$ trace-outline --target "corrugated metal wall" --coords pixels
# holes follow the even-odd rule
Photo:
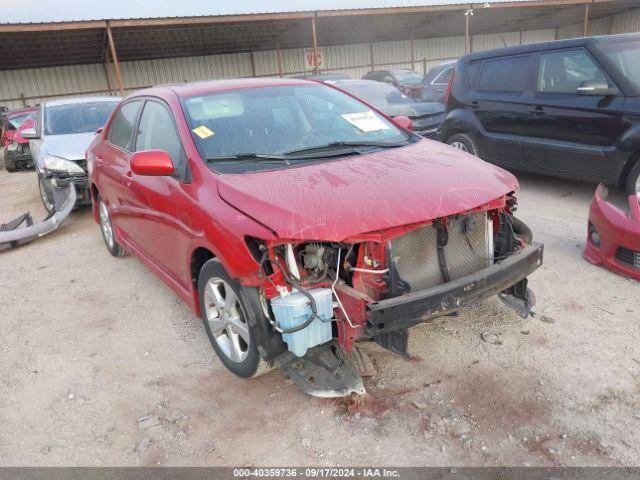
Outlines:
[[[150,85],[210,79],[256,76],[274,76],[278,74],[278,60],[276,51],[262,51],[253,53],[253,63],[249,53],[127,62],[121,64],[127,90],[132,90]],[[0,71],[0,104],[13,109],[22,106],[21,96],[26,96],[28,104],[37,104],[47,95],[66,96],[88,92],[92,94],[108,94],[108,87],[103,64],[50,68]],[[376,68],[411,68],[411,41],[394,41],[374,43],[323,47],[322,70],[345,72],[355,78],[359,78],[371,69],[372,52]],[[557,29],[551,29],[480,35],[473,35],[471,39],[472,50],[476,51],[515,45],[582,36],[582,23]],[[455,59],[464,53],[464,36],[421,39],[414,39],[414,68],[420,72],[449,59]],[[589,25],[589,34],[594,35],[640,31],[640,8],[629,12],[591,21]],[[281,50],[281,71],[286,75],[298,74],[306,71],[305,49]]]

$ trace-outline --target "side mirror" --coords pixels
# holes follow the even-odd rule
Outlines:
[[[412,121],[409,117],[405,116],[397,116],[393,118],[393,120],[399,127],[404,129],[411,130],[413,129]]]
[[[133,173],[146,176],[168,176],[174,174],[174,166],[171,157],[166,151],[158,150],[150,150],[146,151],[135,152],[132,157],[130,162]]]
[[[581,83],[577,90],[577,94],[582,95],[588,95],[597,96],[610,95],[614,93],[615,89],[610,88],[606,82],[598,81],[586,81]]]
[[[35,129],[36,128],[29,128],[22,130],[21,135],[24,139],[38,139],[39,137]]]

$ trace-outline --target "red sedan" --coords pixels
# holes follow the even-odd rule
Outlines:
[[[458,150],[412,134],[406,118],[391,119],[335,87],[303,80],[251,79],[168,86],[139,91],[122,100],[87,152],[95,219],[100,224],[106,247],[112,255],[134,254],[176,292],[203,321],[212,345],[226,367],[245,378],[263,371],[260,366],[295,358],[300,362],[322,351],[350,351],[354,340],[368,337],[393,351],[406,355],[408,328],[496,294],[525,316],[534,302],[525,278],[542,263],[542,245],[533,243],[528,227],[513,217],[517,180],[509,173]],[[328,395],[309,385],[320,382],[316,375],[306,377],[309,392]]]

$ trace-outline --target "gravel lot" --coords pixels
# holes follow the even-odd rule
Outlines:
[[[448,317],[412,329],[410,362],[368,343],[363,345],[377,366],[378,374],[365,382],[370,395],[357,402],[315,399],[304,395],[277,370],[250,382],[233,377],[217,360],[200,323],[167,287],[134,258],[115,259],[108,255],[89,209],[76,210],[59,231],[29,245],[0,254],[0,465],[373,465],[640,465],[640,284],[588,264],[581,258],[588,206],[595,186],[521,174],[520,216],[546,245],[545,265],[530,278],[538,299],[537,316],[523,321],[495,299],[455,317]],[[0,173],[0,223],[28,210],[39,220],[44,217],[34,173],[7,174],[3,169]],[[499,343],[488,343],[480,340],[484,331],[498,335]]]

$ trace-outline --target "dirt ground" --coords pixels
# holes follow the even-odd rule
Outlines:
[[[115,259],[108,254],[88,209],[77,210],[58,232],[18,249],[0,253],[0,465],[351,465],[428,466],[463,465],[640,465],[640,284],[588,264],[581,258],[588,207],[595,186],[522,174],[519,215],[545,244],[545,265],[529,279],[538,299],[537,316],[523,321],[495,299],[455,317],[448,317],[412,329],[410,362],[368,343],[363,346],[379,369],[376,377],[365,380],[369,395],[357,403],[307,397],[278,370],[250,382],[230,375],[215,356],[202,325],[176,296],[134,258]],[[7,174],[0,170],[0,223],[30,209],[37,220],[44,217],[34,173]],[[480,338],[485,331],[496,335],[499,342],[487,343]]]

